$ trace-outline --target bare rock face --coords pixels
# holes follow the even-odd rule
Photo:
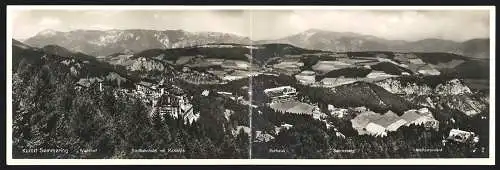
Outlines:
[[[437,95],[444,96],[449,95],[472,94],[470,88],[468,87],[458,79],[454,79],[438,85],[433,89],[427,85],[418,85],[415,83],[407,83],[405,84],[400,81],[396,79],[386,79],[375,83],[379,86],[390,92],[395,94],[408,95]]]
[[[418,85],[414,83],[401,83],[401,81],[394,79],[387,79],[382,81],[376,82],[377,85],[394,94],[400,95],[418,105],[436,109],[441,109],[445,108],[457,110],[469,116],[473,116],[485,111],[489,102],[487,95],[479,96],[475,95],[461,80],[457,79],[450,80],[437,85],[434,89],[426,85]]]
[[[165,68],[163,64],[157,61],[145,58],[138,58],[134,60],[132,64],[127,66],[127,70],[128,69],[132,71],[163,71]]]
[[[443,95],[453,95],[470,94],[472,93],[470,89],[459,80],[458,79],[454,79],[442,84],[438,85],[434,91],[436,94]]]
[[[447,106],[449,108],[458,110],[462,112],[468,116],[472,116],[476,115],[480,113],[486,109],[487,103],[485,103],[479,100],[477,100],[469,96],[465,95],[452,95],[454,96],[449,96],[443,97],[438,101],[437,102],[441,105]]]
[[[404,84],[398,80],[392,79],[385,79],[385,80],[377,82],[376,85],[377,85],[392,93],[396,94],[411,95],[428,95],[433,93],[433,89],[426,85],[418,85],[415,83],[406,83],[405,85],[401,85]]]

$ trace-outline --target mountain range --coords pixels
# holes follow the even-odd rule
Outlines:
[[[72,51],[76,51],[95,56],[105,56],[117,53],[136,53],[150,49],[163,49],[180,48],[215,43],[258,44],[268,44],[273,43],[288,44],[303,48],[317,50],[323,50],[335,52],[358,51],[383,51],[406,52],[440,52],[453,53],[475,58],[489,58],[489,39],[474,39],[462,42],[457,42],[449,40],[437,39],[426,39],[417,41],[389,40],[374,36],[355,33],[343,32],[335,32],[316,29],[311,29],[303,32],[278,39],[272,40],[263,40],[253,41],[251,38],[232,34],[216,32],[189,32],[181,30],[163,30],[165,31],[153,30],[130,29],[128,30],[109,30],[105,31],[91,30],[79,30],[64,32],[49,30],[42,31],[36,35],[25,40],[22,42],[35,47],[41,47],[54,44],[64,47]]]
[[[61,46],[70,50],[84,53],[95,56],[105,56],[116,53],[125,52],[125,53],[134,52],[134,53],[149,49],[161,49],[180,48],[205,44],[225,42],[228,43],[249,44],[250,40],[246,37],[231,34],[215,32],[200,32],[194,33],[181,30],[167,30],[163,31],[151,30],[131,29],[129,30],[110,30],[106,31],[90,30],[79,30],[64,32],[49,30],[45,30],[32,37],[25,40],[24,43],[36,47],[41,47],[53,44]]]
[[[257,41],[256,44],[265,43],[284,43],[293,45],[304,48],[311,49],[324,50],[337,52],[356,51],[383,51],[406,52],[442,52],[459,54],[477,58],[489,58],[489,39],[474,39],[463,42],[457,42],[449,40],[437,39],[425,39],[417,41],[389,40],[369,35],[347,32],[335,32],[316,29],[311,29],[301,33],[274,40],[265,40]]]

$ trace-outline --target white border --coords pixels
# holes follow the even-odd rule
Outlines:
[[[441,10],[495,10],[494,6],[229,6],[201,6],[169,5],[99,5],[87,5],[83,6],[67,5],[38,5],[40,6],[32,5],[12,5],[8,8],[19,10],[25,9],[42,10],[84,10]]]
[[[7,165],[88,165],[92,164],[97,165],[135,165],[139,164],[148,165],[191,165],[195,164],[200,165],[495,165],[495,159],[495,68],[495,6],[184,6],[180,5],[166,6],[126,6],[122,5],[108,6],[99,6],[95,5],[83,6],[60,5],[52,6],[7,5],[7,68],[7,123],[6,127],[7,131],[6,137],[7,150],[6,155],[7,161]],[[11,61],[12,53],[12,14],[14,10],[442,10],[488,10],[490,13],[490,117],[490,158],[478,158],[444,159],[433,158],[425,159],[12,159],[12,69],[12,65]]]

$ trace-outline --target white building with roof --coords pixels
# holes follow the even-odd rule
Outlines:
[[[261,131],[255,131],[255,142],[268,142],[274,139],[275,139],[275,137],[269,134],[265,133],[264,133]]]
[[[293,98],[296,96],[297,92],[298,91],[294,88],[290,86],[283,86],[279,87],[266,89],[264,91],[265,95],[271,99],[273,103],[276,102]]]
[[[450,140],[452,140],[458,142],[464,143],[471,142],[471,143],[478,142],[479,140],[479,139],[474,132],[470,132],[457,129],[451,129],[449,135],[447,139]]]

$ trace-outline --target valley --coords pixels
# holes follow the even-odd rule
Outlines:
[[[13,40],[13,47],[14,145],[14,157],[62,158],[249,158],[298,159],[303,158],[328,159],[383,158],[439,158],[488,157],[489,89],[489,60],[447,52],[425,52],[413,49],[399,50],[391,48],[358,48],[345,51],[328,48],[318,48],[312,43],[299,47],[293,45],[297,38],[289,44],[269,42],[254,43],[247,38],[218,33],[194,34],[182,31],[162,32],[148,30],[80,31],[69,32],[44,32],[24,42]],[[65,154],[23,154],[22,149],[56,147],[70,150]],[[138,149],[161,149],[181,148],[183,152],[131,152]],[[83,42],[72,41],[73,36],[93,36]],[[467,132],[475,134],[462,140],[455,139],[456,133],[462,135]],[[75,152],[86,148],[97,148],[97,152]],[[440,149],[440,152],[421,152],[422,148]],[[318,30],[311,30],[309,35],[314,36]]]

